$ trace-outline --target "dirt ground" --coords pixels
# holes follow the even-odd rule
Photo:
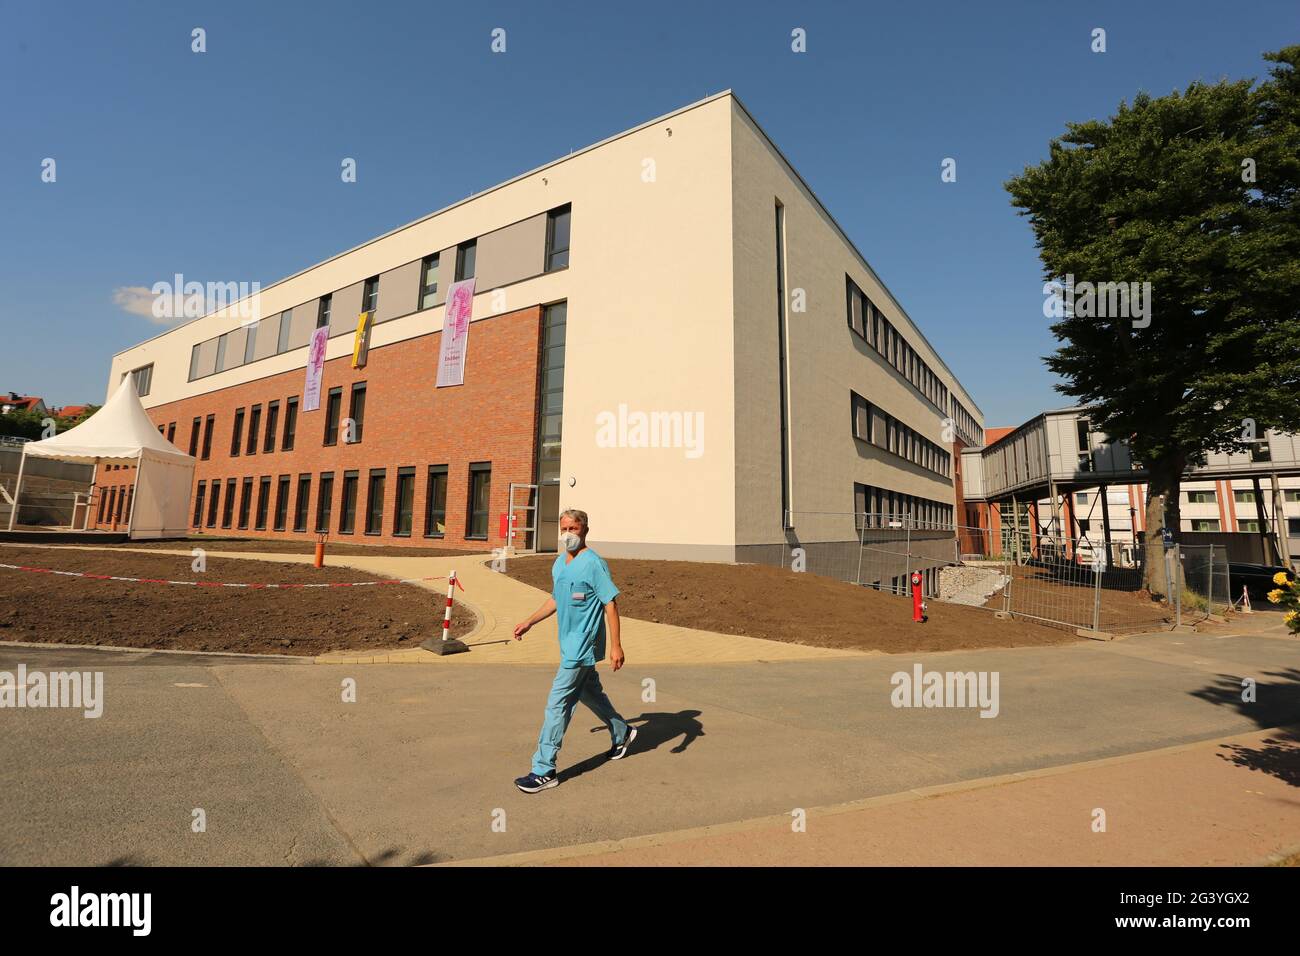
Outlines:
[[[618,605],[622,616],[688,627],[821,647],[902,652],[1065,644],[1082,640],[1071,631],[1016,620],[998,621],[989,610],[928,601],[928,623],[913,623],[911,600],[811,574],[797,574],[769,566],[619,559],[607,559],[614,581],[620,590]],[[511,577],[549,592],[552,556],[510,559],[506,571]]]
[[[311,555],[315,550],[315,536],[301,540],[289,540],[193,535],[187,538],[158,541],[131,541],[109,547],[156,550],[186,550],[199,547],[209,551],[268,553]],[[487,549],[480,550],[422,547],[405,547],[386,545],[370,545],[329,540],[326,553],[347,556],[443,557],[491,553]]]
[[[137,583],[77,578],[0,568],[0,640],[126,646],[139,648],[264,653],[312,656],[332,650],[390,650],[414,647],[429,636],[441,633],[445,596],[413,585],[380,585],[357,588],[244,589]],[[208,557],[204,574],[191,570],[191,557],[92,550],[0,546],[0,563],[107,575],[216,582],[265,583],[325,583],[378,580],[376,576],[350,569]],[[466,635],[475,623],[474,614],[458,604],[453,610],[452,636]]]

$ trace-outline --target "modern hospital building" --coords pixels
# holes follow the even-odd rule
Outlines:
[[[983,444],[983,413],[804,181],[734,95],[725,91],[542,166],[259,290],[254,322],[233,305],[178,326],[114,356],[107,390],[132,373],[148,413],[169,440],[198,459],[189,507],[192,530],[218,534],[451,547],[501,547],[504,515],[513,513],[517,549],[555,550],[559,512],[572,506],[590,512],[592,544],[607,555],[730,561],[750,559],[820,523],[826,535],[852,536],[852,512],[884,513],[946,523],[961,516],[960,451]],[[437,386],[447,286],[475,279],[462,384]],[[322,326],[329,329],[318,409],[304,408],[309,343]],[[102,472],[91,526],[111,525],[130,478]],[[368,336],[368,346],[354,363],[358,335]]]

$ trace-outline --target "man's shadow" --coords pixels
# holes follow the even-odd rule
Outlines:
[[[702,724],[698,719],[701,713],[697,710],[684,710],[676,713],[664,712],[648,712],[632,718],[625,718],[626,722],[637,729],[637,736],[623,759],[627,759],[635,755],[651,751],[678,737],[683,739],[669,752],[682,753],[697,738],[705,735]],[[560,772],[558,778],[562,781],[579,776],[608,762],[607,754],[600,754],[587,759]],[[604,724],[591,728],[590,733],[609,733]]]

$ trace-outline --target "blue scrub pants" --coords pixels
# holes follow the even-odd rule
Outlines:
[[[580,701],[591,710],[604,722],[611,734],[614,746],[620,746],[628,734],[628,725],[615,709],[605,693],[594,666],[559,667],[548,700],[537,750],[532,759],[532,772],[541,776],[556,771],[556,758],[576,704]]]

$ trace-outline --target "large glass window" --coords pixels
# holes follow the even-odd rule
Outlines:
[[[242,483],[239,507],[238,528],[243,530],[248,529],[251,511],[253,488],[253,477],[245,477]]]
[[[378,307],[379,301],[379,277],[375,276],[366,280],[363,288],[362,311],[372,313],[372,318]]]
[[[225,498],[222,511],[222,518],[221,527],[227,529],[232,526],[237,484],[237,479],[233,478],[229,478],[226,482],[225,493]]]
[[[346,471],[343,478],[339,534],[353,534],[355,527],[355,521],[359,476],[358,471]]]
[[[151,388],[153,363],[133,370],[128,373],[132,378],[137,393],[141,398],[149,395]]]
[[[269,402],[267,409],[267,418],[265,435],[263,447],[263,453],[271,453],[275,451],[280,404],[279,399]]]
[[[262,411],[262,406],[258,404],[251,407],[249,417],[248,435],[246,449],[246,454],[250,455],[255,454],[257,450],[259,433]]]
[[[278,479],[274,527],[274,531],[282,531],[286,530],[291,484],[291,476],[282,474]]]
[[[316,324],[316,328],[320,328],[328,326],[331,322],[332,308],[332,293],[321,297],[318,304],[318,314]]]
[[[201,526],[202,521],[206,487],[205,481],[199,481],[196,490],[192,521],[192,525],[197,528]],[[104,507],[104,498],[101,493],[98,520],[102,522]]]
[[[219,506],[221,487],[221,483],[219,479],[215,479],[210,483],[211,497],[208,504],[208,510],[206,526],[213,529],[216,525]]]
[[[272,480],[270,476],[264,476],[260,479],[255,524],[255,530],[265,530],[267,526]]]
[[[366,535],[378,535],[382,533],[383,506],[386,474],[384,469],[372,469],[369,474],[369,479],[365,531]]]
[[[568,266],[569,260],[571,206],[567,205],[548,212],[546,247],[546,272],[554,271]]]
[[[324,446],[332,446],[337,443],[342,397],[342,387],[338,386],[328,390],[325,419]]]
[[[421,291],[420,300],[420,309],[427,309],[432,307],[436,298],[438,287],[439,255],[435,254],[425,257],[422,263],[420,286]]]
[[[189,443],[188,454],[192,457],[197,457],[198,451],[198,445],[201,427],[201,418],[195,417],[192,421],[192,428]]]
[[[446,529],[446,507],[448,476],[448,467],[444,465],[429,466],[427,482],[425,528],[425,537],[443,537]]]
[[[240,453],[241,439],[245,416],[245,408],[238,408],[235,412],[230,453],[231,457],[237,457]]]
[[[316,533],[327,533],[330,528],[334,472],[325,472],[321,474],[318,495],[316,519]]]
[[[366,397],[366,382],[357,382],[352,384],[349,417],[353,421],[352,433],[352,443],[359,443],[362,439],[365,413]]]
[[[476,273],[476,240],[470,240],[461,244],[457,250],[457,258],[455,276],[456,281],[474,277]]]
[[[294,513],[294,522],[293,531],[298,532],[306,532],[307,528],[311,483],[312,477],[310,473],[299,475]]]
[[[491,463],[480,462],[470,464],[470,477],[469,510],[466,537],[470,539],[487,540],[490,510],[490,495]]]
[[[215,415],[210,414],[205,419],[202,452],[201,460],[210,460],[212,440],[215,420]]]
[[[299,399],[296,395],[287,399],[285,414],[284,435],[281,451],[291,451],[294,447]]]
[[[226,353],[228,338],[228,333],[219,336],[217,340],[216,355],[214,367],[214,372],[220,372],[224,370],[225,366]]]
[[[260,323],[252,323],[245,326],[246,332],[244,357],[243,361],[245,365],[254,360],[257,336]]]
[[[395,516],[393,534],[397,536],[410,536],[412,531],[415,477],[415,467],[403,467],[398,469],[395,499]]]
[[[540,402],[537,481],[542,482],[559,481],[561,447],[567,313],[567,303],[561,302],[546,307],[543,313],[542,328],[540,386]]]
[[[291,328],[292,315],[291,311],[285,311],[280,314],[280,323],[278,331],[277,348],[277,354],[287,351]]]

